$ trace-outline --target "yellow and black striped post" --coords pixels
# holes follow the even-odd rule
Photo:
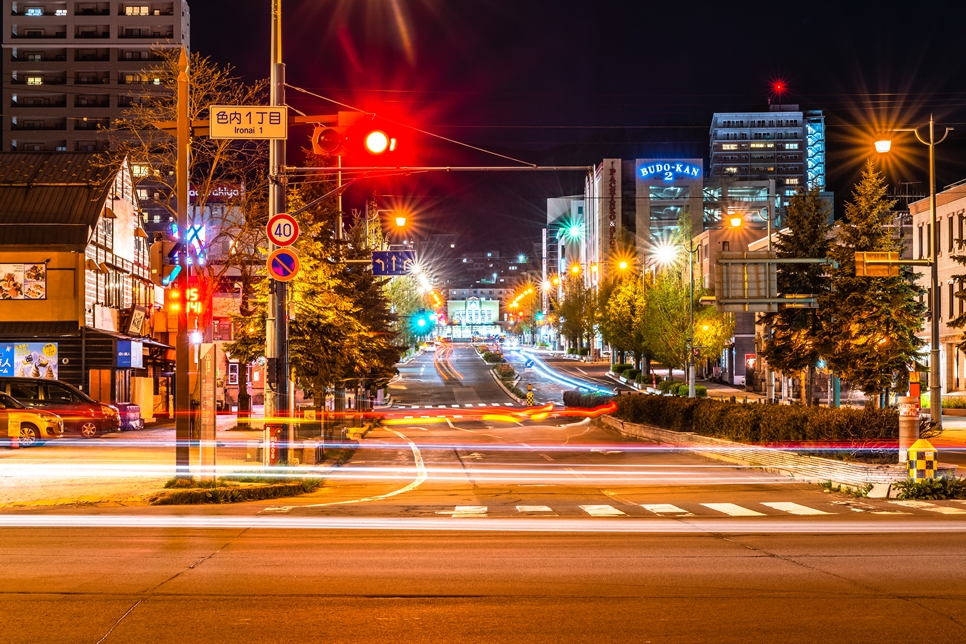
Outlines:
[[[931,479],[935,478],[938,465],[938,452],[926,439],[919,439],[908,448],[908,469],[910,478],[917,481],[921,479]]]
[[[534,406],[534,394],[532,388],[532,384],[528,383],[527,387],[526,402],[527,406]]]

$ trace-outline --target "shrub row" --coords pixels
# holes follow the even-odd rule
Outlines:
[[[672,381],[666,380],[658,383],[657,388],[663,393],[669,393],[676,396],[685,397],[689,396],[689,386],[687,382]],[[695,392],[697,397],[707,397],[707,387],[702,385],[696,385]]]
[[[629,363],[617,363],[612,365],[611,372],[615,374],[623,374],[624,371],[628,369],[634,368],[634,365]]]
[[[492,351],[485,351],[482,355],[483,360],[488,363],[495,363],[500,362],[504,359],[501,353]]]
[[[648,395],[617,396],[618,411],[614,415],[625,421],[745,443],[826,442],[858,443],[864,441],[896,440],[898,436],[898,412],[894,409],[858,409],[745,404],[721,402],[704,398],[685,398]]]
[[[596,394],[586,394],[582,393],[578,390],[563,391],[563,401],[566,407],[572,407],[591,408],[606,404],[612,399],[610,396],[604,396]]]

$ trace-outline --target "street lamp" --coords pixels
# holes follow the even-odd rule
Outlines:
[[[935,140],[935,122],[931,113],[928,124],[929,130],[928,140],[919,135],[918,128],[898,128],[886,130],[885,132],[913,132],[918,140],[929,148],[929,174],[931,235],[929,259],[930,267],[930,283],[932,291],[931,313],[930,320],[931,324],[929,384],[930,396],[930,416],[937,429],[942,429],[941,414],[941,389],[939,372],[940,352],[940,333],[939,318],[941,306],[941,295],[937,257],[939,245],[940,232],[937,220],[937,205],[935,183],[935,146],[944,141],[953,128],[947,127],[939,140]],[[875,142],[875,150],[880,153],[888,153],[891,149],[891,140],[884,135]]]

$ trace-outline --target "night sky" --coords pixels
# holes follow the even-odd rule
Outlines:
[[[288,84],[453,139],[533,163],[590,165],[605,157],[707,157],[709,125],[713,112],[766,108],[774,81],[783,80],[790,89],[781,102],[826,112],[828,188],[836,192],[836,217],[866,158],[878,158],[891,184],[910,181],[909,191],[927,192],[926,147],[909,138],[896,139],[897,152],[886,158],[875,156],[871,143],[879,126],[907,127],[925,123],[931,111],[939,123],[957,128],[936,151],[939,187],[966,178],[966,2],[906,2],[841,0],[837,2],[698,2],[518,0],[283,0],[284,54]],[[459,232],[463,248],[529,251],[545,219],[545,198],[581,192],[584,175],[573,173],[436,174],[367,182],[347,197],[346,209],[359,206],[367,196],[377,196],[381,209],[402,204],[414,210],[421,232]],[[193,50],[233,66],[247,80],[268,76],[270,0],[190,0]],[[510,162],[405,130],[398,137],[419,165],[498,165]],[[310,114],[334,113],[337,105],[288,89],[288,103]],[[301,166],[300,148],[309,141],[292,130],[289,163]]]

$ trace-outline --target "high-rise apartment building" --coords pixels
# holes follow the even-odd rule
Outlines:
[[[4,26],[3,30],[2,151],[86,151],[104,149],[108,144],[98,130],[120,117],[124,108],[133,104],[157,82],[147,71],[159,61],[155,49],[189,45],[190,24],[187,0],[163,1],[3,0]]]
[[[787,198],[800,187],[805,188],[816,186],[825,190],[825,131],[824,116],[821,111],[800,111],[798,105],[770,105],[767,112],[714,113],[710,132],[710,178],[733,178],[737,180],[774,179],[781,195]]]

